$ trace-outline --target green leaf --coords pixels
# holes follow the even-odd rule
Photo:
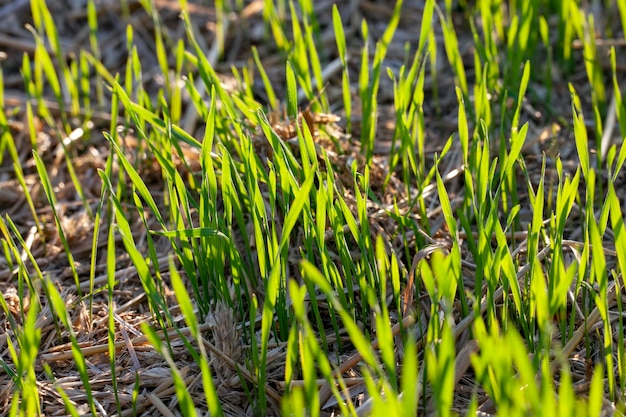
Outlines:
[[[219,237],[228,241],[229,240],[227,236],[218,230],[204,227],[195,227],[195,228],[166,231],[159,231],[151,230],[150,232],[154,234],[163,236],[171,238],[179,238],[183,237],[188,238],[213,237]]]

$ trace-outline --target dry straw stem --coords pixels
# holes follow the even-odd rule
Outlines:
[[[42,362],[47,363],[69,360],[74,358],[69,345],[54,347],[59,352],[46,353],[42,353],[39,357]],[[178,329],[170,329],[166,332],[162,331],[155,332],[163,341],[170,340],[185,336],[191,335],[191,329],[187,327]],[[146,345],[150,344],[146,336],[134,337],[129,341],[122,341],[114,343],[117,351],[125,347],[129,348]],[[107,343],[95,346],[87,346],[81,347],[82,354],[87,357],[108,352],[109,347]],[[198,330],[202,332],[210,329],[212,327],[208,324],[203,324],[198,326]]]
[[[572,337],[561,351],[558,357],[565,358],[569,358],[577,346],[582,342],[584,337],[593,326],[601,317],[598,307],[595,307],[591,313],[587,317],[584,321],[584,324],[576,330]],[[614,301],[620,287],[618,281],[612,282],[607,291],[607,305]],[[562,364],[558,361],[554,361],[551,365],[551,369],[552,373],[556,373]]]

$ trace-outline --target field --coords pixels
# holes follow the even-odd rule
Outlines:
[[[621,94],[626,77],[626,1],[488,0],[323,1],[245,0],[198,2],[159,0],[0,0],[0,415],[201,416],[354,416],[429,415],[574,416],[625,415],[626,407],[625,295],[626,246],[625,211],[626,111]]]

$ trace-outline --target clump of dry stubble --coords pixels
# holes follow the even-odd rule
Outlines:
[[[207,316],[207,321],[211,326],[215,347],[226,356],[231,359],[236,363],[241,363],[242,356],[241,337],[239,330],[237,328],[237,321],[231,308],[223,302],[218,302],[215,307],[214,311]],[[233,384],[239,385],[239,380],[237,372],[230,364],[226,363],[218,357],[214,356],[212,360],[215,372],[215,376],[224,383],[218,386],[225,388],[233,387]]]

